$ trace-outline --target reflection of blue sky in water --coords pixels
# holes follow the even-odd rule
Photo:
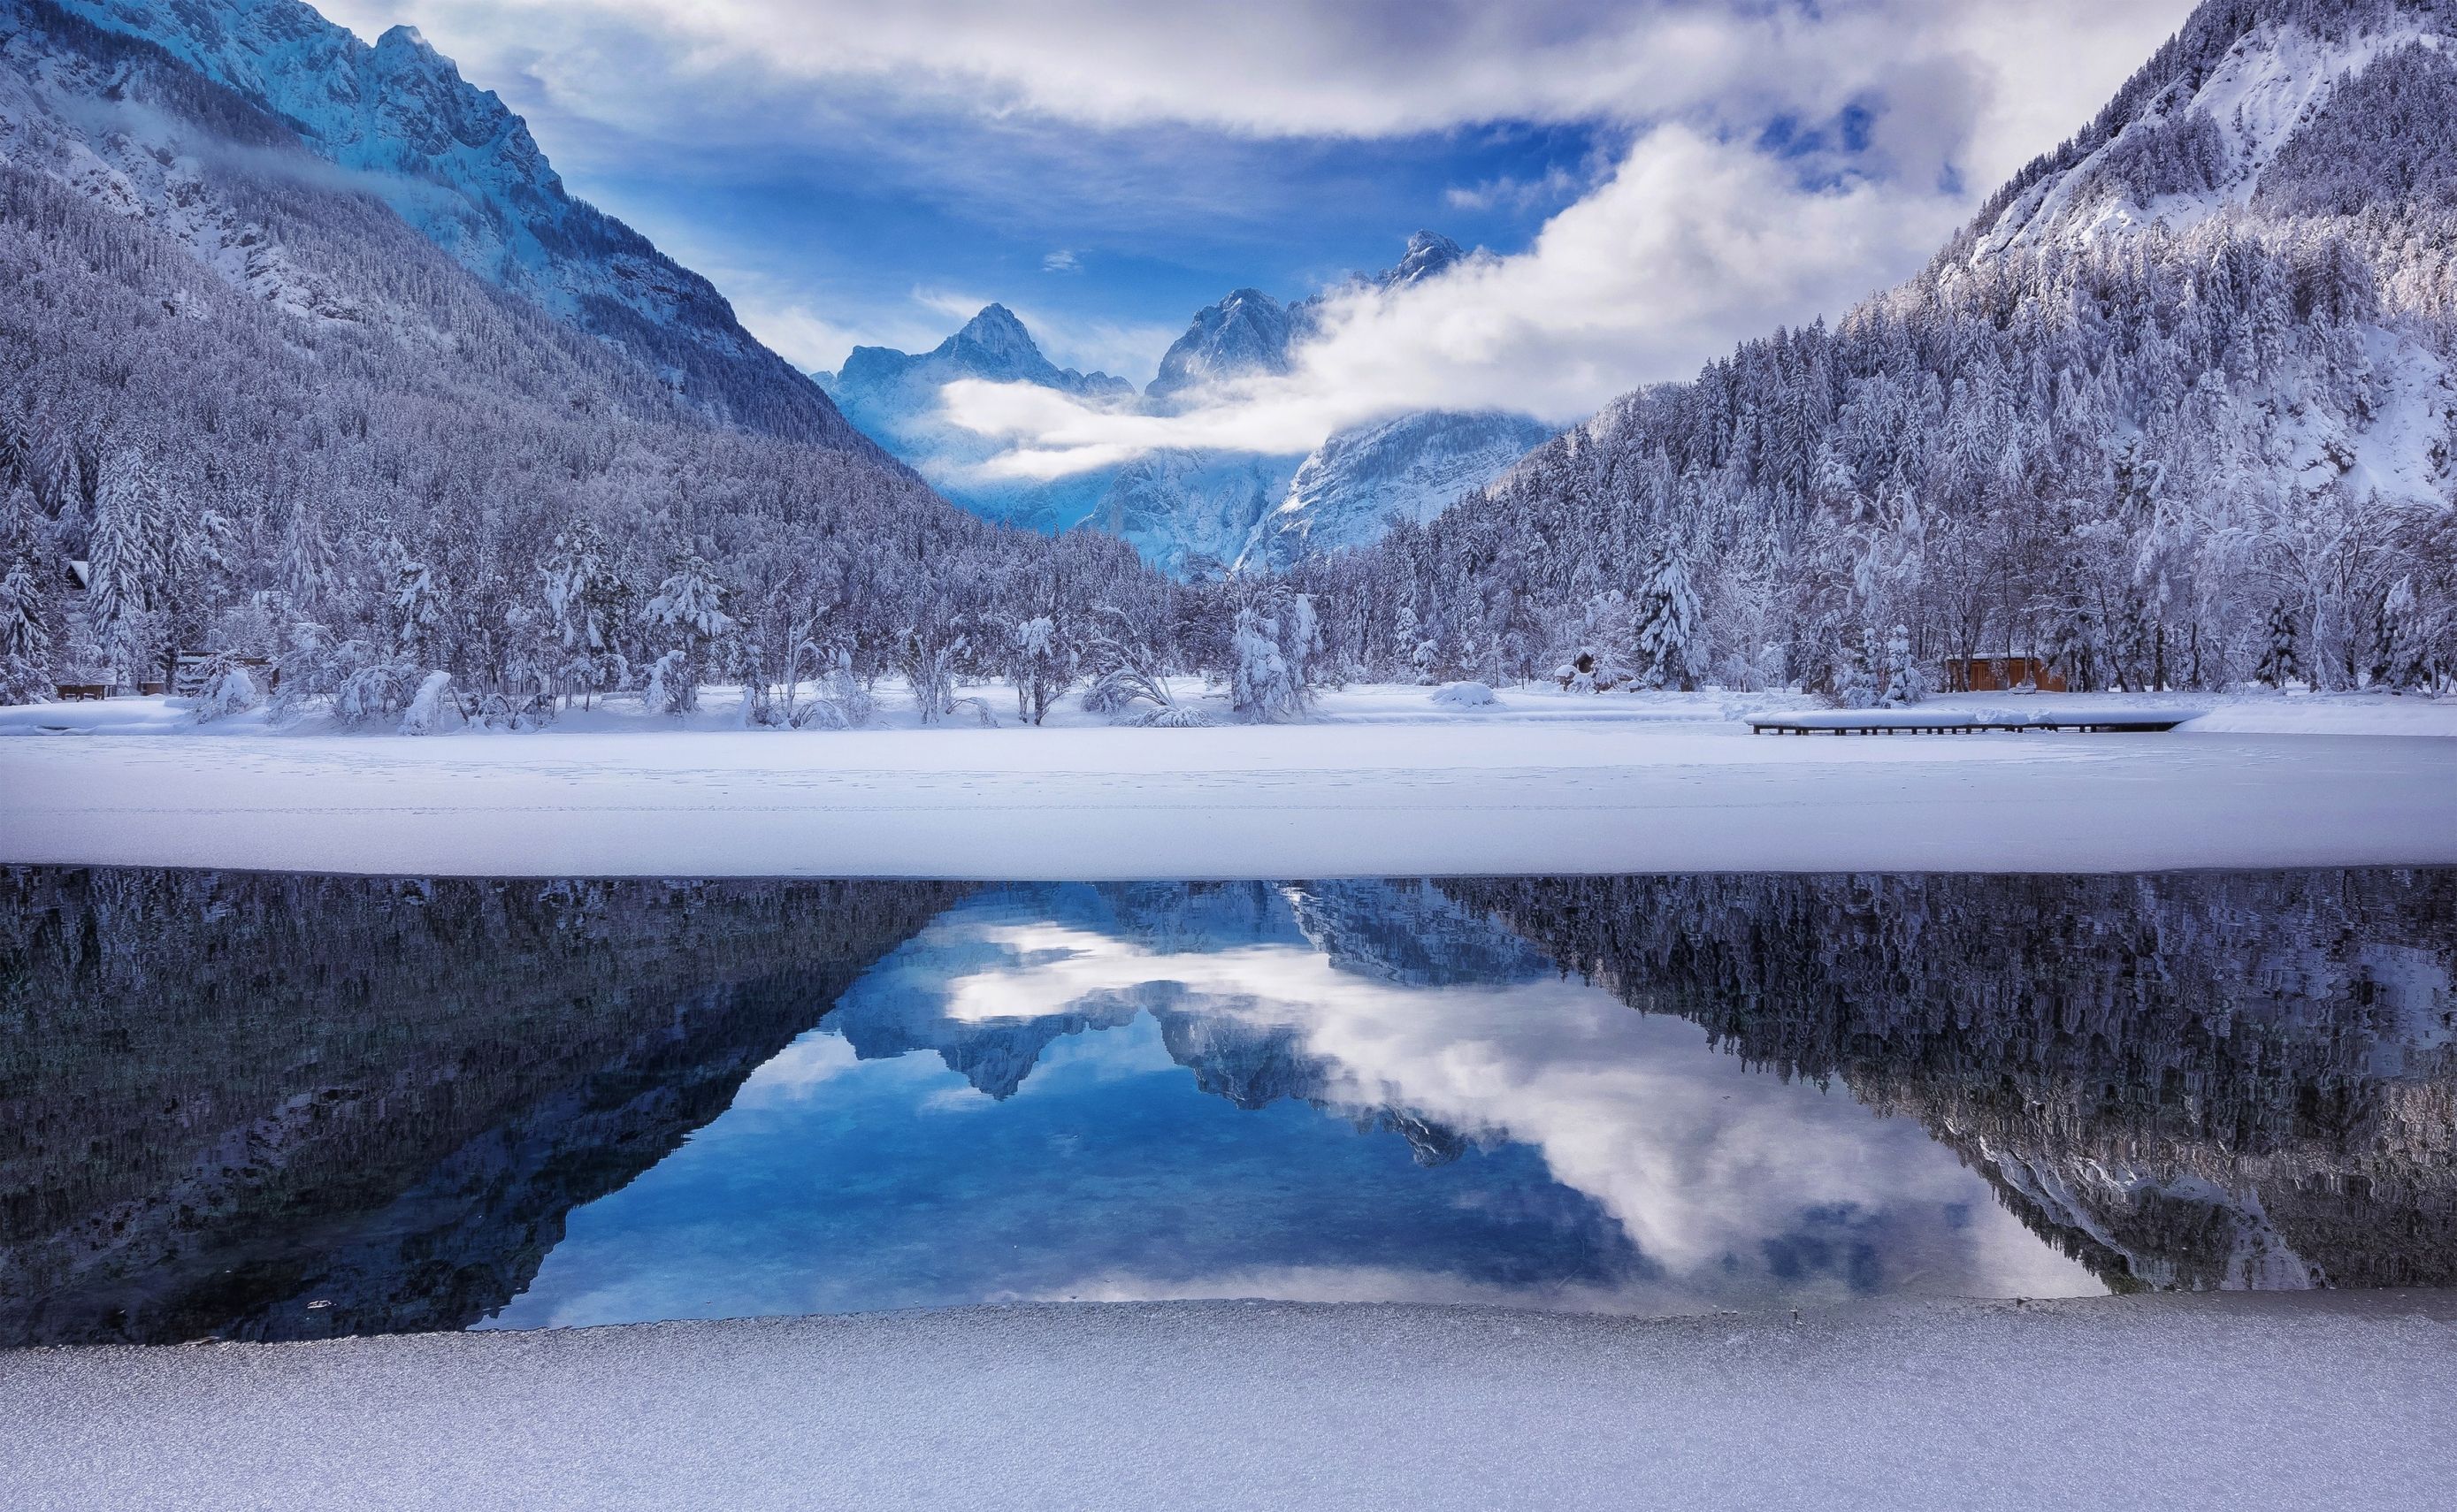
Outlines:
[[[827,1018],[752,1076],[730,1110],[627,1188],[577,1211],[530,1289],[493,1321],[511,1326],[932,1305],[1024,1298],[1222,1296],[1458,1300],[1666,1311],[1904,1292],[2053,1296],[2098,1289],[1998,1206],[1983,1180],[1908,1118],[1877,1118],[1847,1095],[1750,1072],[1683,1019],[1639,1014],[1601,991],[1557,979],[1512,940],[1412,888],[1341,883],[1311,889],[1057,888],[1002,889],[952,909],[864,977]]]

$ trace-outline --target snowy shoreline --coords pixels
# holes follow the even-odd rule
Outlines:
[[[808,876],[1013,880],[1199,880],[1669,871],[2068,871],[2457,864],[2457,743],[2420,732],[2457,731],[2457,705],[2400,700],[2221,703],[2174,734],[2043,734],[1868,739],[1755,737],[1714,699],[1645,701],[1506,694],[1501,711],[1432,712],[1422,690],[1359,690],[1314,724],[1199,729],[893,727],[821,734],[667,727],[616,713],[617,728],[411,738],[240,730],[190,739],[166,733],[0,738],[0,862],[475,876]]]
[[[27,1470],[14,1488],[26,1512],[93,1505],[496,1507],[565,1504],[581,1485],[592,1506],[920,1507],[983,1499],[1017,1507],[1383,1507],[2426,1505],[2447,1490],[2441,1447],[2457,1428],[2457,1293],[2421,1292],[2173,1295],[2062,1300],[1903,1303],[1820,1312],[1644,1319],[1427,1306],[1212,1302],[1050,1305],[499,1333],[393,1336],[311,1343],[56,1349],[0,1354],[0,1454]]]

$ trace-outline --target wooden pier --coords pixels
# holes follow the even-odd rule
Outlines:
[[[2203,712],[2196,709],[2126,711],[2062,708],[2035,711],[1925,711],[1908,708],[1897,710],[1861,710],[1748,717],[1746,722],[1756,734],[1913,735],[1968,734],[1993,731],[2015,733],[2059,731],[2093,733],[2168,732]]]

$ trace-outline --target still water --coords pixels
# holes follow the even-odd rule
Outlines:
[[[2097,877],[1675,877],[1120,886],[363,880],[184,871],[0,869],[0,1343],[259,1338],[844,1311],[1036,1299],[1227,1297],[1462,1301],[1650,1313],[1840,1302],[1882,1295],[2047,1296],[2152,1287],[2449,1284],[2457,1272],[2457,872],[2386,871]]]

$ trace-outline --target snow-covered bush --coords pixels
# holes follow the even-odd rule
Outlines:
[[[689,653],[679,648],[661,655],[651,665],[643,695],[645,706],[650,714],[679,717],[696,706],[697,680],[692,674]]]
[[[1198,728],[1214,726],[1215,722],[1205,710],[1187,705],[1169,705],[1144,708],[1122,716],[1113,722],[1124,725],[1146,728]]]
[[[1499,701],[1493,688],[1487,684],[1473,681],[1453,683],[1443,685],[1431,695],[1432,702],[1442,706],[1457,708],[1497,707]]]
[[[208,723],[255,708],[260,701],[260,694],[251,670],[229,656],[217,656],[206,667],[191,712],[197,723]]]
[[[1082,701],[1085,712],[1111,716],[1114,724],[1146,725],[1161,723],[1151,716],[1176,707],[1160,646],[1166,628],[1143,623],[1122,608],[1103,604],[1093,612],[1093,628],[1084,648],[1083,660],[1091,679]],[[1140,713],[1134,710],[1139,704],[1150,706]]]
[[[438,729],[448,716],[459,718],[459,705],[452,695],[452,678],[449,672],[438,670],[425,675],[403,714],[397,732],[405,736],[426,735]]]
[[[410,673],[406,665],[385,659],[355,666],[341,675],[332,698],[334,717],[345,726],[358,727],[384,720],[406,709],[413,692],[408,680]]]

